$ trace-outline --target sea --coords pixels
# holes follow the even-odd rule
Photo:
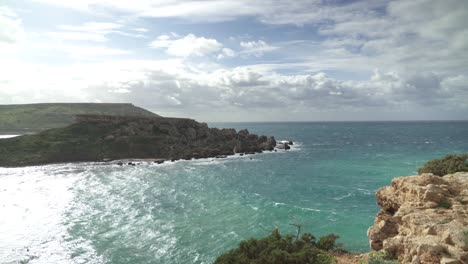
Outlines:
[[[375,192],[380,188],[390,184],[393,177],[413,175],[426,161],[452,153],[468,153],[468,122],[456,121],[426,122],[323,122],[301,123],[210,123],[212,127],[246,128],[252,133],[276,136],[276,140],[291,140],[295,143],[290,150],[216,159],[170,162],[159,165],[141,160],[137,166],[120,166],[110,163],[75,163],[17,168],[0,168],[0,263],[182,263],[213,263],[217,256],[237,246],[242,240],[267,236],[277,227],[282,234],[293,234],[297,230],[290,224],[301,224],[303,232],[309,232],[317,237],[332,233],[338,234],[345,249],[355,252],[370,251],[366,233],[380,207],[376,206]]]

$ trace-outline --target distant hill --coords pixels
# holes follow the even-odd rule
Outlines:
[[[75,116],[84,114],[91,115],[108,115],[125,116],[148,117],[159,117],[158,115],[139,107],[137,107],[132,104],[118,104],[96,103],[45,103],[43,104],[2,105],[0,105],[0,134],[4,134],[33,133],[53,128],[65,127],[71,124],[75,121]]]

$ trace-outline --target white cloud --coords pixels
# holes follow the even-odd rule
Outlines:
[[[161,48],[165,49],[168,54],[175,56],[182,57],[197,56],[199,57],[209,55],[220,51],[224,46],[215,39],[211,39],[203,37],[198,37],[193,34],[189,34],[183,37],[164,35],[159,36],[157,39],[150,43],[150,47],[155,48]]]
[[[50,37],[55,39],[73,41],[84,41],[105,42],[111,40],[106,35],[113,34],[117,34],[130,37],[139,38],[146,38],[146,36],[142,34],[146,32],[147,30],[143,28],[137,28],[132,30],[140,33],[129,32],[123,31],[124,25],[116,23],[104,22],[88,22],[78,25],[60,25],[56,27],[62,31],[48,32],[44,33],[45,36]]]
[[[343,81],[332,78],[323,73],[286,75],[264,68],[256,66],[229,68],[192,64],[186,61],[174,60],[151,61],[147,60],[115,60],[104,63],[87,63],[58,68],[41,65],[17,65],[15,69],[6,69],[7,79],[0,79],[3,88],[0,92],[0,103],[7,103],[65,101],[87,101],[120,102],[128,101],[164,114],[183,116],[189,113],[194,114],[196,118],[211,119],[218,115],[211,110],[217,108],[221,112],[235,112],[245,114],[244,118],[258,118],[262,115],[247,116],[253,111],[257,113],[292,113],[322,111],[332,111],[344,113],[362,110],[373,112],[381,110],[396,111],[410,107],[416,108],[429,106],[436,109],[449,101],[455,108],[462,109],[466,107],[467,93],[465,83],[468,79],[467,75],[448,77],[431,74],[420,74],[404,76],[394,72],[384,72],[376,71],[370,79],[359,81]],[[26,80],[23,76],[30,76]]]
[[[70,25],[59,25],[58,28],[62,30],[73,31],[91,32],[100,33],[108,33],[120,28],[124,26],[123,25],[115,23],[103,22],[88,22],[81,25],[76,26]]]
[[[16,43],[21,36],[22,32],[22,21],[18,17],[12,10],[7,7],[0,6],[0,43],[12,44]]]
[[[139,32],[143,32],[144,33],[150,31],[148,29],[144,28],[135,28],[132,30]]]
[[[241,53],[241,54],[246,55],[252,55],[258,57],[262,56],[265,54],[263,53],[271,52],[279,48],[275,47],[268,44],[264,41],[263,40],[259,40],[259,41],[245,41],[240,42],[240,45],[243,49]]]
[[[47,32],[43,34],[47,37],[61,40],[82,41],[104,42],[109,41],[109,38],[105,37],[105,35],[103,34],[94,33],[82,32]]]
[[[228,58],[232,58],[236,56],[238,54],[235,51],[229,48],[223,48],[220,54],[218,54],[217,58],[220,59]]]

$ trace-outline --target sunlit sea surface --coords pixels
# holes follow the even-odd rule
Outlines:
[[[386,123],[259,123],[209,124],[218,127],[248,128],[252,133],[274,135],[278,139],[289,139],[296,142],[292,150],[213,160],[183,161],[158,165],[145,162],[135,167],[87,163],[67,164],[19,168],[0,168],[0,263],[116,263],[212,263],[217,256],[238,244],[242,239],[265,236],[278,225],[282,233],[294,233],[291,223],[302,223],[306,232],[311,232],[318,236],[333,232],[339,234],[346,248],[353,251],[368,251],[366,230],[372,223],[378,208],[375,203],[374,193],[378,188],[389,184],[393,177],[413,174],[425,161],[450,153],[468,152],[468,122],[390,122]]]

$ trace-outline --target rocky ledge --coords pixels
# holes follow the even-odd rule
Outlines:
[[[0,167],[10,167],[67,162],[90,161],[105,161],[123,159],[160,159],[169,160],[216,157],[222,157],[238,153],[255,153],[274,150],[276,143],[275,138],[271,136],[259,136],[252,134],[247,130],[224,129],[210,128],[204,123],[199,123],[191,119],[175,118],[118,117],[113,116],[82,115],[77,117],[77,122],[67,127],[48,130],[38,134],[0,140]]]
[[[457,264],[468,263],[468,172],[446,175],[442,177],[429,174],[423,174],[419,176],[401,177],[393,179],[392,184],[379,190],[376,194],[378,204],[381,208],[368,232],[371,248],[375,250],[383,250],[398,259],[400,263],[410,263],[414,264],[425,263],[434,263]]]

